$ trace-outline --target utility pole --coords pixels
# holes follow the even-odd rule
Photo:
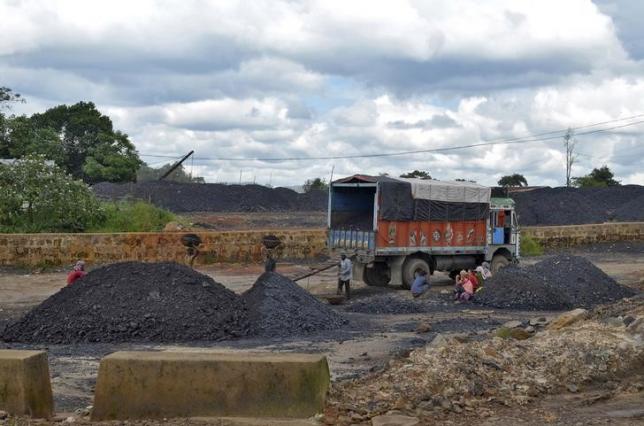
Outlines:
[[[564,144],[566,156],[566,186],[569,187],[571,186],[571,173],[572,167],[575,162],[576,158],[574,151],[576,143],[574,139],[574,134],[573,129],[569,128],[564,136]]]
[[[240,169],[239,180],[239,185],[241,185],[242,179],[242,169]]]

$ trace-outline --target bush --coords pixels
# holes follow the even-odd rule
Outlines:
[[[162,230],[168,222],[175,220],[175,216],[170,212],[146,202],[140,201],[123,201],[119,202],[108,202],[102,203],[103,216],[89,227],[88,232],[150,232]]]
[[[75,232],[84,231],[89,223],[99,220],[103,214],[100,205],[90,188],[80,180],[75,180],[58,167],[47,163],[43,156],[26,156],[25,158],[11,165],[0,165],[0,232]]]
[[[538,256],[543,254],[544,250],[540,243],[536,240],[530,236],[526,235],[522,235],[520,243],[520,251],[522,256]]]

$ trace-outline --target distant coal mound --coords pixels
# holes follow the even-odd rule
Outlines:
[[[261,275],[252,287],[243,294],[242,298],[249,308],[252,333],[260,336],[273,337],[308,334],[328,330],[338,329],[347,322],[342,316],[310,294],[291,280],[277,273],[267,272]]]
[[[585,258],[567,255],[548,258],[532,266],[524,267],[509,266],[499,271],[490,279],[486,281],[482,290],[475,294],[475,302],[492,307],[523,310],[563,310],[580,307],[589,308],[598,304],[610,302],[635,295],[635,291],[620,285]]]
[[[322,211],[327,209],[327,195],[325,191],[315,190],[305,194],[301,194],[286,188],[271,188],[259,185],[245,185],[201,184],[151,181],[152,182],[118,184],[105,182],[94,185],[92,189],[99,198],[108,200],[137,199],[146,201],[174,212],[254,212],[271,211],[275,212],[284,211]]]
[[[50,297],[19,320],[5,328],[2,339],[9,342],[44,343],[119,342],[151,342],[214,341],[244,336],[249,332],[248,312],[245,305],[237,295],[212,279],[185,266],[174,263],[150,263],[127,262],[114,264],[97,269]]]
[[[359,313],[372,314],[407,314],[428,312],[428,308],[425,305],[425,300],[420,301],[403,299],[387,294],[370,297],[365,300],[359,300],[352,303],[346,308],[347,311]]]
[[[515,192],[508,194],[515,200],[520,224],[526,226],[549,225],[567,225],[600,223],[612,221],[644,221],[644,186],[634,185],[625,185],[601,188],[540,188],[523,192]]]

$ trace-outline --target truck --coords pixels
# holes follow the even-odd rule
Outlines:
[[[372,286],[398,285],[409,289],[418,271],[422,270],[431,275],[436,271],[447,271],[452,278],[462,269],[474,268],[487,260],[493,273],[520,259],[520,233],[514,202],[511,198],[492,198],[490,188],[472,182],[409,178],[393,178],[385,176],[354,175],[333,181],[329,187],[327,226],[327,243],[332,255],[342,251],[352,258],[354,278]]]

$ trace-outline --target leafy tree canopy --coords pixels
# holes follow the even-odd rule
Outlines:
[[[103,214],[99,203],[91,190],[85,183],[66,174],[60,167],[48,165],[44,156],[29,155],[13,165],[0,165],[0,198],[0,232],[29,232],[82,231],[92,222],[100,219]]]
[[[172,167],[172,164],[163,165],[161,168],[153,168],[144,163],[143,163],[137,172],[137,181],[139,182],[152,181],[157,180]],[[188,173],[187,174],[182,164],[169,175],[164,180],[186,183],[205,183],[205,179],[202,177],[191,177]]]
[[[620,182],[614,179],[614,173],[605,165],[600,168],[594,168],[588,175],[580,177],[574,177],[572,180],[573,185],[577,187],[596,187],[619,186]]]
[[[406,173],[401,174],[400,177],[403,178],[414,178],[427,179],[425,180],[431,179],[431,177],[427,171],[423,171],[415,170],[414,171]]]
[[[325,179],[319,177],[314,179],[309,179],[304,183],[303,187],[304,193],[308,193],[314,190],[326,190],[328,189],[328,185]]]
[[[503,176],[498,182],[498,186],[509,187],[515,187],[528,186],[528,183],[525,177],[521,174],[516,174]]]

